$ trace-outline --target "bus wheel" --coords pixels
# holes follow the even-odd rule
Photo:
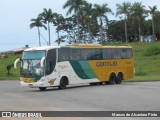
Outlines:
[[[111,84],[114,84],[116,80],[116,77],[114,73],[112,73],[109,78],[109,82],[107,83]]]
[[[62,77],[60,81],[60,86],[57,87],[60,89],[65,89],[68,84],[68,79],[64,77]]]
[[[96,82],[92,83],[88,83],[93,86],[99,85],[102,85],[104,83],[100,82]]]
[[[94,85],[96,84],[93,83],[88,83],[93,86]]]
[[[42,91],[45,91],[46,89],[46,87],[40,87],[38,88]]]
[[[116,84],[121,84],[121,83],[123,79],[123,74],[122,73],[118,73],[115,83],[116,81]]]

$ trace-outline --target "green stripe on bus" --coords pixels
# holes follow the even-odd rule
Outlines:
[[[70,63],[72,67],[79,78],[80,77],[82,79],[89,79],[97,77],[96,76],[90,66],[88,62],[86,61],[70,61]]]
[[[89,63],[87,62],[89,61],[79,61],[79,62],[85,73],[89,78],[95,78],[96,77],[97,78],[92,69]]]

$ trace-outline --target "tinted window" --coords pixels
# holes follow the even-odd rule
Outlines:
[[[123,48],[121,50],[121,57],[122,59],[126,59],[127,57],[127,49]]]
[[[102,49],[92,49],[92,54],[91,59],[94,60],[102,60],[103,59],[102,54]]]
[[[72,49],[70,49],[70,60],[80,60],[80,49],[76,48]]]
[[[60,48],[58,51],[58,59],[59,63],[61,61],[68,61],[69,59],[69,49],[67,48]]]
[[[112,48],[113,59],[121,59],[121,49],[117,48],[113,49]]]
[[[107,49],[103,49],[103,59],[112,59],[112,52],[111,48],[105,48]]]
[[[81,59],[84,60],[90,60],[91,58],[92,53],[91,49],[81,49]]]
[[[129,48],[125,50],[127,50],[127,58],[131,58],[132,56],[132,50],[133,49]]]
[[[46,63],[46,75],[48,75],[52,73],[55,67],[56,61],[56,49],[51,49],[53,50],[49,50],[47,54]]]

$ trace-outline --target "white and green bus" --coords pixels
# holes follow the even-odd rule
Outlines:
[[[46,90],[47,87],[54,87],[56,86],[63,90],[68,85],[74,85],[84,83],[88,83],[92,85],[95,84],[101,84],[106,83],[115,84],[113,83],[120,84],[124,80],[134,77],[134,62],[133,51],[131,46],[105,46],[90,44],[71,44],[62,47],[58,46],[51,46],[41,47],[29,48],[24,51],[21,58],[17,59],[14,64],[15,69],[18,61],[21,61],[20,68],[20,78],[22,86],[35,87],[39,88],[41,90]]]

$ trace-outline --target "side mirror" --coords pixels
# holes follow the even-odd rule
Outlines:
[[[44,67],[44,62],[46,58],[44,56],[41,60],[40,65],[40,67]]]
[[[19,58],[15,60],[14,65],[15,70],[17,68],[17,64],[20,60],[20,58]]]

